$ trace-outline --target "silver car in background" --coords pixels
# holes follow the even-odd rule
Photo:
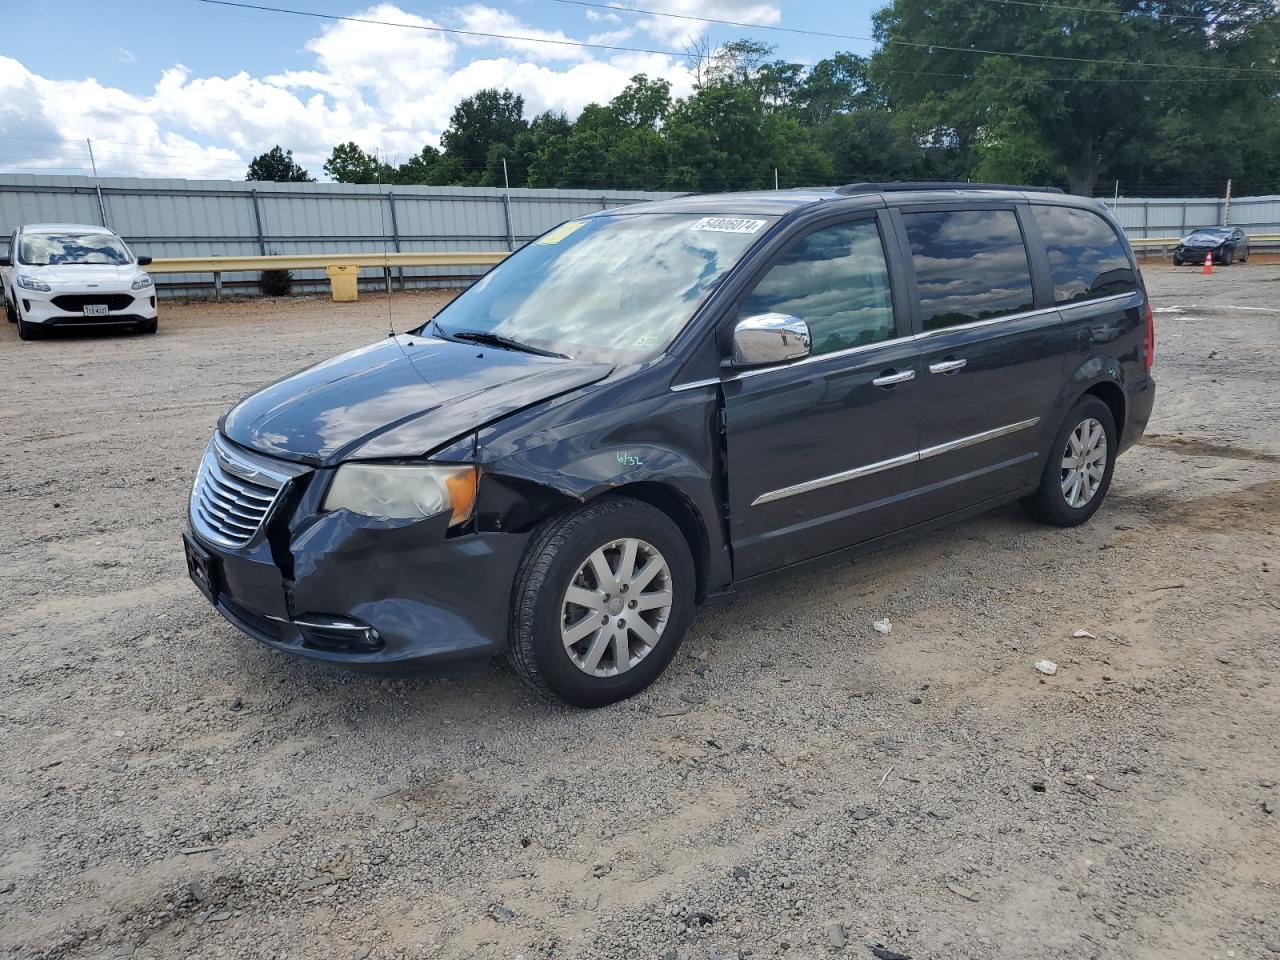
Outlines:
[[[11,235],[8,254],[0,259],[0,286],[3,290],[7,319],[17,324],[21,339],[37,339],[55,327],[120,326],[134,328],[144,333],[155,333],[159,322],[154,284],[142,267],[152,262],[150,257],[136,257],[121,238],[108,227],[76,224],[35,224],[20,227]]]

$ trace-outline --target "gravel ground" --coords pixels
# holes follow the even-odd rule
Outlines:
[[[240,395],[289,370],[377,337],[385,325],[385,300],[338,306],[322,300],[164,305],[159,336],[93,336],[25,344],[0,323],[0,482],[4,506],[0,534],[0,953],[31,958],[672,958],[871,957],[869,943],[915,957],[1266,957],[1280,952],[1280,446],[1280,266],[1249,264],[1215,272],[1146,268],[1158,311],[1160,396],[1147,440],[1120,461],[1108,502],[1089,525],[1070,532],[1037,527],[1010,508],[871,556],[784,573],[701,609],[680,657],[649,693],[607,709],[584,713],[537,702],[501,664],[395,681],[340,673],[263,650],[217,618],[186,578],[178,537],[193,470],[218,415]],[[440,296],[396,294],[399,325],[432,312]],[[1061,666],[1045,678],[1032,665],[1045,657]]]

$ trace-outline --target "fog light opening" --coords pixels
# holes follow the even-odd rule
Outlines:
[[[371,652],[382,648],[382,638],[375,628],[357,620],[320,615],[307,615],[292,621],[308,645],[330,650],[340,650],[360,652]]]

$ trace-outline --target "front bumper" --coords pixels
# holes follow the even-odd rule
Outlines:
[[[157,318],[158,312],[154,286],[137,291],[130,290],[74,289],[64,286],[55,286],[51,292],[33,291],[15,286],[14,293],[20,304],[22,318],[26,323],[50,326],[86,326],[140,324],[149,323]],[[108,309],[106,315],[85,315],[84,304],[90,302],[106,305]]]
[[[283,516],[270,525],[274,546],[262,531],[243,548],[233,549],[213,543],[189,527],[186,536],[211,558],[216,570],[212,601],[219,613],[246,634],[272,648],[304,657],[355,667],[390,668],[494,654],[505,646],[510,593],[527,537],[521,534],[479,533],[446,538],[441,523],[427,521],[390,525],[342,512],[313,516],[287,530]]]
[[[1220,262],[1225,256],[1224,249],[1220,247],[1190,247],[1178,246],[1174,252],[1174,259],[1179,262],[1190,264],[1203,264],[1206,256],[1211,256],[1214,262]]]

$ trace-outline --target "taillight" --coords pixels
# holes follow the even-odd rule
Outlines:
[[[1145,320],[1145,339],[1143,351],[1143,359],[1145,370],[1149,373],[1153,366],[1155,355],[1155,335],[1153,311],[1149,302],[1144,306]]]

